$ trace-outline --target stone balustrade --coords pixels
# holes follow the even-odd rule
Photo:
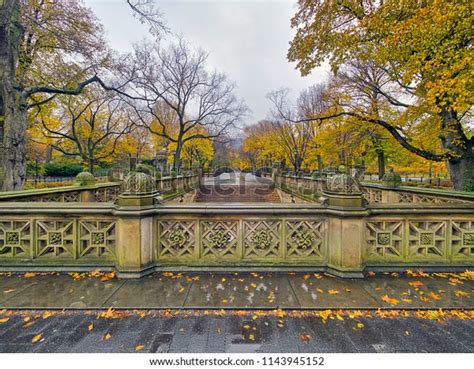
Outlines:
[[[0,202],[0,271],[72,271],[101,269],[118,271],[120,277],[135,278],[157,270],[209,269],[222,270],[253,270],[257,269],[325,271],[346,277],[362,277],[364,272],[372,270],[392,271],[407,268],[421,268],[441,271],[470,268],[474,267],[474,207],[472,203],[428,204],[424,203],[396,204],[364,204],[361,194],[327,194],[330,200],[322,204],[207,204],[203,203],[179,204],[140,201],[140,196],[120,199],[115,203],[66,203],[44,202],[40,206],[33,202]]]
[[[122,182],[114,182],[112,183],[99,183],[88,185],[76,185],[61,187],[8,192],[0,192],[0,202],[97,202],[115,202],[122,190]],[[188,176],[166,177],[156,180],[156,187],[158,191],[165,195],[170,195],[187,192],[199,186],[199,175],[190,175]]]
[[[370,204],[411,204],[415,203],[438,204],[474,203],[474,193],[452,191],[411,187],[406,186],[390,187],[379,184],[367,183],[362,183],[363,196]],[[306,177],[299,177],[280,175],[274,176],[275,186],[287,191],[302,195],[317,200],[322,193],[326,186],[326,179]]]

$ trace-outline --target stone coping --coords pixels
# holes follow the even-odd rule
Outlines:
[[[76,191],[85,191],[98,189],[112,187],[116,187],[122,184],[119,182],[108,182],[106,183],[97,183],[93,185],[83,186],[75,185],[59,187],[48,188],[42,189],[35,189],[18,191],[0,192],[0,201],[9,199],[13,198],[26,197],[30,197],[49,194],[62,193]]]
[[[22,202],[20,206],[18,202],[0,202],[0,215],[15,214],[48,214],[55,215],[68,214],[83,215],[94,214],[125,215],[129,213],[145,212],[149,215],[178,214],[185,216],[212,215],[212,214],[229,215],[291,215],[299,216],[329,214],[358,216],[381,215],[422,215],[463,214],[474,215],[474,205],[465,203],[459,204],[426,204],[422,203],[412,204],[373,204],[364,208],[352,207],[324,206],[320,204],[250,203],[205,203],[163,204],[138,207],[121,207],[111,203],[97,203],[85,202],[65,203],[43,202],[45,203]]]

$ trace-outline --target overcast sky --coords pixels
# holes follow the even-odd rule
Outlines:
[[[251,124],[268,116],[270,105],[265,96],[268,92],[283,87],[290,87],[294,98],[301,89],[326,79],[329,68],[317,68],[310,76],[302,77],[286,59],[288,44],[294,34],[290,26],[290,20],[296,10],[296,0],[157,0],[158,5],[171,32],[175,34],[182,34],[193,46],[200,47],[210,53],[209,65],[227,74],[230,79],[237,83],[239,96],[244,99],[252,112],[251,116],[246,120],[246,124]],[[149,36],[146,26],[142,26],[133,16],[125,0],[83,0],[93,10],[104,26],[109,40],[113,48],[120,51],[131,51],[133,43]]]

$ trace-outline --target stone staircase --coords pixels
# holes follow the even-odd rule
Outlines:
[[[196,202],[217,202],[221,203],[232,202],[267,202],[280,203],[281,201],[278,192],[264,185],[220,185],[219,187],[209,186],[203,186],[197,191],[195,199]]]

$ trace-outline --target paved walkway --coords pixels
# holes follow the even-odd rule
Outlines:
[[[255,316],[252,311],[245,315],[230,312],[218,315],[199,313],[190,315],[151,312],[145,316],[140,312],[121,318],[110,318],[98,317],[97,313],[82,311],[57,312],[55,316],[45,312],[17,312],[8,317],[8,321],[0,323],[0,352],[94,352],[98,353],[115,352],[172,352],[185,353],[218,352],[311,353],[342,352],[474,352],[474,321],[453,317],[440,320],[420,318],[415,316],[386,318],[374,315],[351,318],[346,315],[325,319],[312,315],[278,317],[270,315]]]
[[[4,274],[0,275],[0,308],[17,309],[106,309],[111,307],[115,309],[271,309],[306,310],[347,309],[474,309],[474,282],[470,275],[444,274],[425,276],[400,274],[385,274],[369,276],[365,279],[342,279],[322,274],[270,273],[159,273],[137,280],[121,280],[98,275],[94,277],[78,274]]]

